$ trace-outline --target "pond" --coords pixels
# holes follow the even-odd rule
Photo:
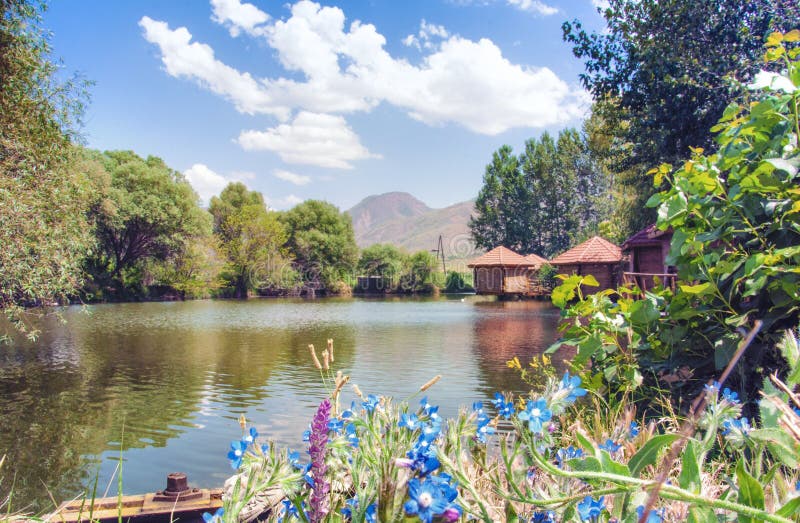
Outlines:
[[[65,308],[62,323],[48,318],[37,343],[0,347],[0,454],[8,454],[0,475],[0,494],[5,495],[14,481],[14,509],[38,511],[51,509],[50,494],[59,502],[76,496],[97,484],[97,496],[115,495],[120,467],[126,495],[163,489],[167,472],[186,471],[193,486],[218,487],[232,472],[225,456],[231,440],[241,435],[238,419],[242,413],[262,434],[282,445],[303,451],[301,436],[325,392],[318,371],[312,366],[307,346],[313,342],[320,352],[329,337],[335,339],[335,369],[341,369],[364,391],[403,400],[439,373],[443,379],[427,392],[431,402],[441,404],[441,413],[448,417],[477,400],[488,400],[496,390],[524,390],[524,385],[505,362],[517,355],[523,363],[556,340],[559,313],[549,302],[500,302],[475,295],[430,299],[324,299],[312,301],[281,299],[114,304]],[[355,397],[349,386],[342,400],[348,403]]]

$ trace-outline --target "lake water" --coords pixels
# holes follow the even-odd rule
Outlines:
[[[516,355],[524,362],[550,345],[557,337],[558,310],[547,302],[497,302],[478,296],[433,298],[213,301],[97,305],[64,309],[65,325],[49,318],[37,343],[0,347],[0,454],[8,454],[1,472],[0,494],[5,496],[14,481],[14,509],[45,510],[52,508],[47,490],[60,502],[78,495],[97,480],[97,496],[117,494],[115,472],[121,462],[125,494],[162,490],[167,472],[186,471],[193,486],[218,487],[232,472],[225,457],[231,440],[241,436],[237,419],[243,413],[263,436],[302,451],[301,435],[325,393],[318,372],[310,362],[307,345],[313,342],[320,352],[329,337],[335,339],[335,369],[341,369],[365,392],[405,399],[438,373],[443,379],[428,392],[429,401],[440,404],[445,417],[477,400],[488,400],[496,390],[524,390],[524,385],[505,362]],[[355,396],[348,387],[343,398],[348,404]]]

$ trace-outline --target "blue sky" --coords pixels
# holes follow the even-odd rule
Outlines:
[[[233,179],[263,193],[271,208],[284,209],[306,198],[325,199],[346,210],[366,196],[391,191],[407,191],[436,208],[476,197],[490,154],[504,143],[519,151],[526,139],[580,124],[588,110],[589,98],[577,82],[582,66],[561,38],[561,22],[578,17],[588,29],[601,30],[603,23],[593,0],[371,0],[316,3],[304,0],[296,2],[222,0],[122,1],[84,0],[77,2],[52,2],[45,16],[45,26],[53,31],[53,49],[68,71],[77,71],[94,82],[84,132],[88,146],[102,150],[131,149],[144,156],[155,154],[186,175],[205,200]]]

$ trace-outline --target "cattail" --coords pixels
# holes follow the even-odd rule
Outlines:
[[[327,342],[327,348],[330,355],[330,360],[332,363],[335,362],[333,344],[333,339],[328,339]]]
[[[339,377],[337,376],[336,382],[336,386],[333,393],[334,398],[341,390],[345,384],[349,381],[350,377],[348,376]]]
[[[330,359],[328,350],[326,349],[322,351],[323,363],[323,367],[325,370],[329,370],[330,363]]]
[[[423,392],[427,390],[435,384],[440,380],[442,376],[440,375],[436,375],[436,376],[420,387],[420,392]]]
[[[245,415],[242,413],[239,418],[238,421],[243,431],[246,429],[246,423],[247,421]]]
[[[322,366],[316,354],[315,349],[313,344],[309,344],[308,347],[314,364],[317,369],[322,369]]]
[[[354,392],[363,400],[365,397],[363,393],[360,389],[357,384],[353,384],[352,389],[353,387]]]

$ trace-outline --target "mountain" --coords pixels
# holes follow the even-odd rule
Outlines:
[[[474,207],[474,201],[461,202],[441,209],[432,209],[410,194],[401,191],[367,197],[347,212],[352,216],[357,243],[361,248],[377,243],[390,243],[411,252],[422,250],[431,250],[437,247],[439,235],[442,235],[445,257],[449,259],[466,259],[475,257],[478,253],[471,239],[468,222]]]

